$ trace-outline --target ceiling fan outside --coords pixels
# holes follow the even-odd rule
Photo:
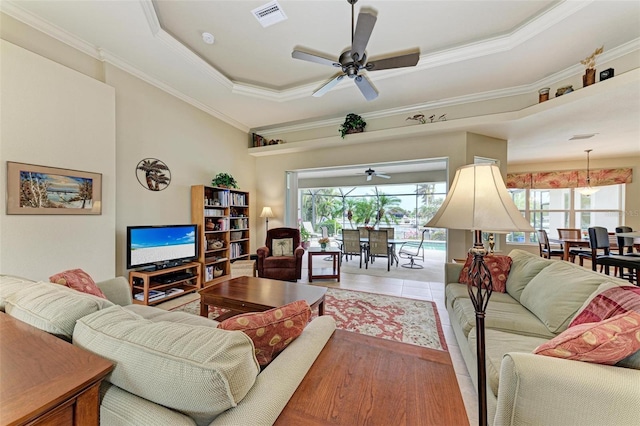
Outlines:
[[[354,80],[361,92],[368,102],[378,97],[378,93],[366,76],[358,73],[363,70],[374,71],[396,68],[415,66],[419,59],[419,53],[412,53],[368,62],[365,50],[377,19],[372,13],[364,12],[359,12],[357,24],[354,31],[354,13],[355,3],[359,0],[346,0],[352,7],[352,43],[351,48],[343,52],[337,61],[321,56],[294,49],[292,53],[293,58],[335,67],[343,69],[341,73],[313,93],[313,97],[321,97],[346,76]]]
[[[390,176],[389,176],[382,172],[377,172],[374,170],[370,168],[369,168],[363,173],[367,176],[366,181],[371,181],[374,176],[377,177],[386,179],[390,179]]]

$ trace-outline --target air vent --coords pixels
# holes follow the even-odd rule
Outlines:
[[[568,140],[580,140],[587,139],[591,138],[595,136],[595,134],[583,134],[579,135],[575,135]]]
[[[251,11],[253,14],[260,23],[265,28],[269,26],[287,19],[287,17],[280,6],[277,1],[273,1]]]

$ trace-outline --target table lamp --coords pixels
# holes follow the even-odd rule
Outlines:
[[[443,203],[433,218],[424,227],[471,230],[474,234],[474,245],[469,251],[473,255],[473,262],[469,271],[468,290],[476,315],[479,424],[483,426],[487,424],[486,374],[485,353],[485,335],[484,320],[487,305],[493,289],[491,275],[484,261],[487,251],[482,242],[482,230],[498,233],[505,233],[517,231],[533,232],[534,230],[515,205],[506,188],[499,169],[496,165],[484,163],[464,166],[457,169],[452,185]]]
[[[269,218],[275,217],[274,216],[271,207],[263,207],[260,217],[262,217],[266,218],[266,229],[268,232],[268,224]]]

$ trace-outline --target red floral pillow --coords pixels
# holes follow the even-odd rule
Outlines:
[[[533,353],[554,357],[603,364],[612,365],[640,350],[640,314],[630,311],[596,323],[585,323],[569,328],[559,335],[536,348]]]
[[[512,262],[512,260],[509,256],[501,255],[486,255],[484,258],[485,263],[489,270],[492,280],[493,291],[501,292],[502,293],[506,292],[506,283]],[[469,270],[472,264],[474,255],[468,254],[466,261],[459,275],[459,283],[468,284],[469,282]]]
[[[107,299],[106,295],[99,288],[89,274],[81,269],[74,269],[62,272],[49,277],[50,282],[66,286],[75,290],[85,293],[91,294],[95,296]]]
[[[300,300],[283,306],[262,312],[241,314],[228,319],[219,324],[218,328],[229,330],[241,330],[250,337],[254,344],[256,357],[261,367],[265,367],[287,346],[300,335],[309,321],[311,314],[310,307],[306,301]]]
[[[594,322],[599,322],[619,314],[634,311],[640,314],[640,287],[632,286],[620,286],[606,290],[594,297],[589,303],[572,321],[569,325],[570,328],[580,324]]]

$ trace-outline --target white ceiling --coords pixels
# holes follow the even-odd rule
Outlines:
[[[579,62],[603,44],[605,51],[597,60],[606,61],[631,53],[635,56],[633,68],[640,67],[640,1],[399,1],[360,0],[354,7],[374,12],[378,18],[366,51],[371,60],[419,50],[421,55],[417,67],[366,73],[381,95],[368,103],[351,81],[345,79],[320,99],[310,95],[336,74],[335,68],[290,58],[292,49],[300,49],[335,59],[350,45],[351,7],[346,0],[298,1],[283,0],[279,3],[288,19],[264,29],[250,12],[268,1],[106,0],[61,1],[2,0],[1,10],[95,57],[114,64],[167,91],[244,131],[251,131],[340,118],[350,112],[378,116],[405,111],[428,110],[430,105],[502,99],[550,86],[583,72]],[[593,148],[592,158],[640,154],[640,84],[632,84],[604,93],[595,101],[591,98],[532,115],[469,125],[469,130],[509,140],[509,162],[537,161],[584,158],[584,149]],[[574,134],[597,133],[588,141],[566,142]],[[217,41],[211,46],[202,42],[203,31],[211,32]]]

